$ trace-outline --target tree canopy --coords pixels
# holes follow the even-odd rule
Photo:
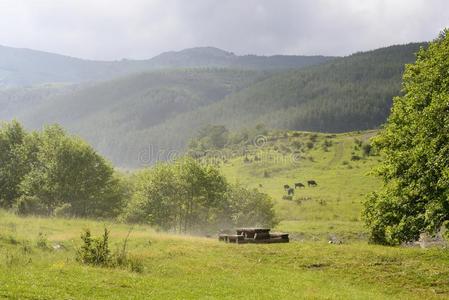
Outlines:
[[[403,77],[403,96],[394,98],[393,107],[385,127],[374,140],[374,146],[382,152],[385,158],[377,172],[384,182],[383,188],[368,199],[365,204],[364,216],[371,233],[371,239],[375,242],[386,244],[396,244],[417,239],[422,232],[436,233],[449,219],[449,31],[445,30],[425,49],[423,48],[418,52],[416,62],[407,66]]]
[[[269,196],[256,190],[249,190],[241,186],[229,185],[224,177],[217,168],[211,165],[201,163],[191,158],[187,157],[172,163],[164,163],[143,170],[136,174],[134,195],[125,212],[124,219],[130,222],[146,223],[167,230],[182,232],[198,232],[213,231],[234,226],[272,226],[276,224],[273,202]]]
[[[65,206],[65,213],[74,216],[100,216],[107,217],[116,216],[121,210],[121,203],[124,198],[125,188],[120,182],[114,172],[113,167],[90,146],[79,138],[67,135],[63,129],[56,125],[48,126],[40,132],[27,133],[17,121],[1,125],[0,131],[0,185],[0,207],[9,208],[15,207],[19,213],[52,214],[61,206]]]

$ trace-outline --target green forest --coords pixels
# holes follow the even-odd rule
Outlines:
[[[154,156],[166,157],[169,152],[185,150],[190,139],[202,128],[208,125],[224,125],[230,130],[237,131],[260,124],[272,129],[285,129],[327,132],[341,132],[377,128],[385,121],[391,107],[391,99],[400,94],[400,83],[405,64],[413,62],[417,51],[426,45],[420,42],[405,45],[393,46],[334,59],[314,65],[293,70],[248,70],[229,67],[195,67],[180,69],[155,70],[99,83],[60,87],[54,92],[46,92],[39,88],[35,90],[37,96],[33,98],[34,90],[26,93],[16,94],[12,91],[0,94],[0,102],[8,104],[8,110],[28,128],[36,130],[49,123],[57,123],[85,139],[115,164],[123,168],[133,168],[154,163]],[[31,107],[27,99],[34,99]],[[49,97],[41,96],[44,91]]]

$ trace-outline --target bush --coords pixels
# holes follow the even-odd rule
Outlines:
[[[275,216],[274,204],[271,198],[266,194],[260,192],[256,189],[249,190],[239,185],[234,185],[229,188],[227,198],[229,202],[232,225],[237,227],[256,226],[261,226],[274,227],[278,222]]]
[[[110,266],[112,262],[111,253],[109,249],[109,232],[106,227],[104,230],[103,236],[97,238],[93,238],[89,229],[85,229],[84,233],[80,236],[83,242],[83,244],[77,252],[76,260],[84,264],[90,265],[101,266],[105,267]]]
[[[37,241],[36,242],[36,246],[41,249],[46,250],[50,249],[46,235],[41,232],[39,232]]]
[[[144,269],[143,261],[140,257],[134,256],[130,256],[127,249],[127,242],[132,229],[130,229],[127,236],[120,247],[112,254],[109,248],[109,232],[105,227],[103,236],[96,238],[92,237],[89,229],[85,229],[85,230],[81,237],[83,244],[77,252],[76,260],[84,264],[105,267],[123,267],[128,269],[133,272],[142,273]]]
[[[363,144],[361,148],[362,148],[362,152],[364,156],[368,156],[372,154],[372,148],[371,144],[367,143],[366,143],[364,144]]]

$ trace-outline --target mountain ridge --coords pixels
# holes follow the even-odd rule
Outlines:
[[[239,56],[227,51],[213,47],[197,47],[184,49],[180,51],[174,51],[164,52],[149,59],[139,60],[126,59],[110,61],[101,61],[84,59],[25,48],[15,48],[0,45],[0,87],[25,86],[47,83],[77,83],[108,80],[135,73],[168,68],[206,68],[211,67],[234,68],[261,70],[278,70],[304,67],[325,62],[334,58],[323,56],[274,56],[270,57],[262,56]]]

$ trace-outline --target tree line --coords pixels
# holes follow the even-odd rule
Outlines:
[[[274,226],[276,222],[272,200],[267,195],[255,190],[249,190],[242,186],[229,184],[226,179],[216,167],[201,163],[190,157],[185,157],[171,163],[164,163],[129,174],[119,172],[87,143],[77,137],[68,135],[59,125],[46,126],[40,131],[27,132],[17,120],[0,125],[0,208],[12,210],[22,215],[32,214],[36,215],[74,217],[114,218],[122,221],[148,224],[166,230],[181,232],[205,231],[234,226]]]

